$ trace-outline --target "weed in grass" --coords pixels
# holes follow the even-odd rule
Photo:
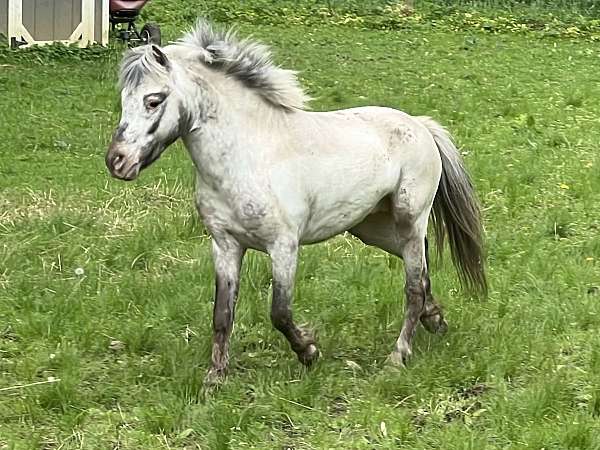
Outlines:
[[[581,107],[583,104],[583,98],[580,94],[576,93],[572,93],[567,96],[565,103],[567,106],[571,106],[577,108]]]

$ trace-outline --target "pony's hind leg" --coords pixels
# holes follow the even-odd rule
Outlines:
[[[367,216],[364,220],[348,231],[367,245],[377,247],[395,256],[402,258],[402,242],[399,235],[398,230],[392,216],[389,212],[379,212]],[[426,265],[423,277],[423,281],[425,289],[425,305],[420,318],[421,322],[426,330],[432,333],[442,334],[446,332],[448,328],[448,324],[444,318],[442,306],[434,299],[431,290],[431,284],[429,274],[429,266],[428,243],[427,238],[424,239]]]
[[[410,344],[419,320],[429,332],[442,333],[446,331],[448,326],[443,316],[442,307],[433,299],[428,271],[428,259],[426,239],[424,233],[426,222],[420,227],[410,224],[399,226],[391,213],[386,211],[372,214],[348,231],[368,245],[376,246],[404,260],[406,275],[406,284],[405,289],[407,298],[405,307],[406,313],[405,320],[400,337],[391,358],[393,363],[404,364],[411,353]]]
[[[409,358],[412,354],[412,340],[416,331],[416,327],[425,309],[426,293],[424,279],[426,268],[424,238],[420,233],[413,233],[411,232],[403,243],[402,250],[402,257],[404,261],[405,273],[405,294],[406,298],[404,322],[394,350],[390,356],[391,362],[397,365],[404,366]]]

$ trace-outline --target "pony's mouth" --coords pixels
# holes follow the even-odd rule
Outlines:
[[[129,181],[134,180],[138,176],[143,164],[139,162],[130,163],[127,161],[122,161],[117,158],[117,159],[113,167],[109,167],[112,176],[125,181]]]
[[[141,164],[137,158],[132,158],[120,147],[113,144],[109,149],[106,155],[105,160],[106,166],[113,177],[127,181],[135,179],[138,175],[141,169]]]
[[[139,159],[134,159],[127,156],[117,149],[110,149],[106,157],[106,164],[112,176],[121,180],[130,181],[137,178],[141,170],[142,170],[150,165],[160,157],[161,151],[160,146],[156,146],[149,152],[148,152]]]

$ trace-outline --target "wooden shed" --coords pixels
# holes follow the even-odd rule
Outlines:
[[[47,44],[52,42],[77,43],[82,47],[95,42],[104,45],[108,44],[109,18],[109,7],[108,0],[0,0],[0,33],[8,39],[12,47]]]

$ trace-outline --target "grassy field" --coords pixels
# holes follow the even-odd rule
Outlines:
[[[120,112],[115,79],[121,49],[70,51],[55,49],[14,54],[1,48],[0,57],[0,449],[538,449],[600,449],[600,160],[598,149],[600,141],[600,44],[584,37],[550,37],[534,33],[495,33],[441,29],[420,24],[396,30],[359,29],[341,25],[262,24],[242,20],[239,28],[273,46],[281,65],[299,70],[318,110],[377,104],[435,117],[456,135],[484,207],[491,292],[486,300],[471,299],[461,291],[449,260],[432,268],[433,289],[445,306],[451,329],[445,337],[432,336],[419,329],[413,362],[403,372],[385,368],[384,361],[398,335],[403,316],[403,274],[401,262],[344,236],[302,250],[295,301],[297,318],[316,327],[323,356],[315,368],[306,372],[269,322],[270,273],[267,257],[252,252],[246,259],[231,352],[233,367],[227,382],[213,396],[202,396],[201,383],[209,362],[213,284],[209,240],[196,216],[192,201],[193,169],[180,143],[131,185],[111,179],[104,166],[104,153]],[[168,1],[157,0],[149,14],[161,17],[167,37],[174,38],[188,16],[175,20]]]

